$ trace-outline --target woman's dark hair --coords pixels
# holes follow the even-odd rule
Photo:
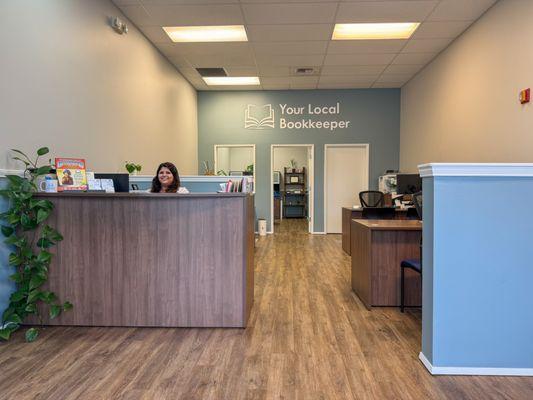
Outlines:
[[[180,180],[179,176],[178,171],[175,165],[169,162],[164,162],[159,165],[156,172],[156,176],[153,178],[152,183],[151,192],[156,193],[161,192],[161,184],[159,180],[158,175],[161,169],[165,168],[169,169],[173,176],[173,180],[166,191],[176,193],[180,185]]]

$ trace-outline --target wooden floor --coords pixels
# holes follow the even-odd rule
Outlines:
[[[349,258],[341,251],[341,235],[307,235],[304,221],[290,220],[276,227],[276,233],[257,242],[255,304],[247,330],[226,329],[46,328],[35,343],[24,344],[21,332],[10,343],[0,343],[0,399],[20,400],[25,399],[258,399],[414,399],[533,399],[533,378],[503,377],[431,377],[418,359],[420,344],[420,311],[413,310],[403,314],[393,308],[368,310],[350,293]]]

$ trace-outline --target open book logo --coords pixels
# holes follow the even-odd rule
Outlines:
[[[249,104],[245,111],[245,129],[260,129],[275,128],[274,113],[271,104],[260,106]]]

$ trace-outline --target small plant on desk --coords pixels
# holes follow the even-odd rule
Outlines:
[[[142,166],[139,164],[131,163],[127,161],[125,163],[125,167],[129,174],[136,174],[142,171]]]
[[[8,340],[13,332],[19,329],[27,316],[36,315],[42,324],[39,306],[42,302],[48,307],[50,318],[55,318],[62,312],[72,308],[72,304],[67,301],[61,304],[54,292],[41,289],[47,281],[52,255],[49,249],[63,239],[62,235],[53,228],[45,223],[55,206],[49,200],[33,198],[37,188],[36,182],[38,178],[49,173],[52,167],[50,163],[38,167],[39,158],[49,152],[48,148],[44,147],[37,150],[37,156],[34,162],[22,151],[13,149],[12,151],[18,154],[14,159],[25,164],[24,176],[14,175],[6,175],[8,182],[7,188],[0,191],[0,195],[8,199],[10,207],[7,211],[0,214],[0,220],[4,221],[1,226],[1,232],[7,238],[3,241],[13,248],[9,256],[9,265],[16,270],[9,278],[16,283],[16,291],[11,294],[9,304],[1,317],[0,332],[0,339]],[[38,329],[33,327],[26,330],[25,337],[28,342],[34,341],[38,335]]]

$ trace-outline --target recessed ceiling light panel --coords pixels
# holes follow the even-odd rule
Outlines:
[[[415,22],[409,22],[407,23],[366,23],[344,24],[336,24],[334,30],[332,37],[332,40],[362,40],[395,39],[408,39],[413,34],[420,24]]]
[[[248,41],[245,29],[243,25],[231,25],[229,26],[192,26],[170,27],[163,27],[164,30],[173,42],[223,42],[244,41]]]
[[[203,79],[207,85],[211,86],[232,85],[251,85],[255,86],[260,85],[259,77],[203,77]]]

